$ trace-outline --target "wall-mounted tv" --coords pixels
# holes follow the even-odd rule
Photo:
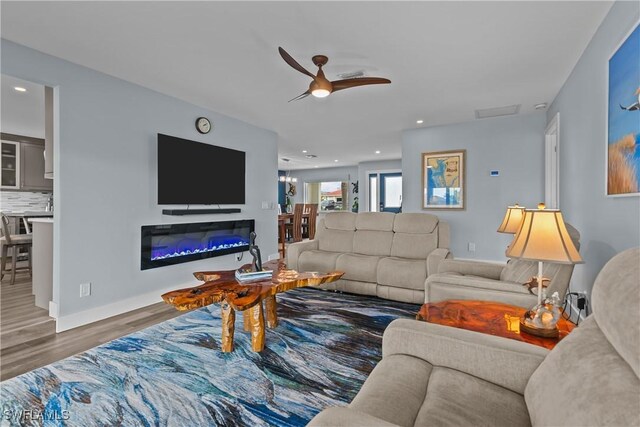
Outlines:
[[[245,204],[245,152],[192,141],[158,133],[158,204]]]

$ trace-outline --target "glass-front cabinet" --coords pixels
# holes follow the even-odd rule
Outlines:
[[[1,165],[2,167],[0,177],[0,188],[9,189],[16,189],[20,188],[20,184],[19,180],[20,174],[20,143],[16,142],[2,140],[1,143]]]

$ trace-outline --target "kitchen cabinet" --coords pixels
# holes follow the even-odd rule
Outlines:
[[[2,168],[0,178],[0,188],[8,190],[41,191],[53,191],[53,179],[45,179],[45,145],[42,139],[2,133],[0,137],[1,141]]]
[[[16,142],[3,140],[1,143],[1,161],[0,184],[0,188],[7,189],[19,189],[20,185],[19,179],[20,173],[20,144]]]
[[[21,143],[21,150],[20,159],[21,163],[20,172],[20,189],[25,190],[36,190],[51,191],[53,188],[53,181],[44,177],[45,168],[44,145],[28,143]]]

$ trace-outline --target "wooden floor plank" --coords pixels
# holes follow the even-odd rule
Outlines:
[[[4,277],[0,289],[0,380],[8,379],[92,348],[118,338],[183,314],[167,304],[159,303],[57,334],[55,332],[55,320],[48,316],[48,311],[35,306],[34,298],[31,294],[31,280],[28,274],[22,273],[16,275],[16,283],[10,286],[8,275]]]

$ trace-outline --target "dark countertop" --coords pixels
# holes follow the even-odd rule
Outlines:
[[[27,211],[23,212],[7,212],[4,214],[8,217],[27,218],[34,218],[38,217],[43,218],[52,218],[54,215],[54,213],[50,211]]]

